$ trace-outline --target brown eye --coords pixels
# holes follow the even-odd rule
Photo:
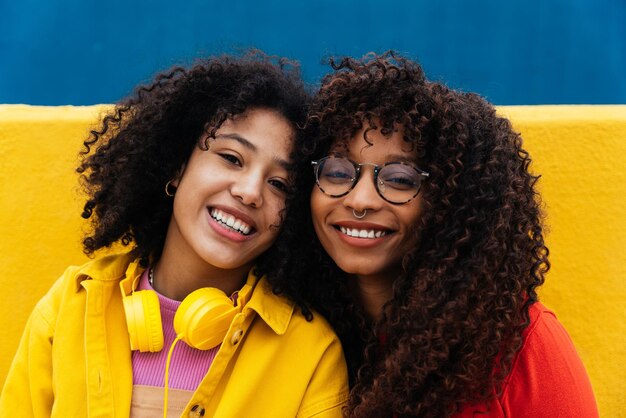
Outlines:
[[[391,187],[401,190],[410,190],[418,187],[418,184],[421,179],[419,173],[413,168],[411,166],[399,164],[391,164],[381,168],[379,175],[379,180]]]
[[[273,180],[269,180],[269,184],[273,186],[275,188],[284,193],[288,193],[289,189],[289,187],[287,183],[277,179],[271,179]]]
[[[223,159],[233,164],[238,166],[242,166],[242,164],[238,157],[235,156],[230,154],[222,153],[218,153],[219,156]]]

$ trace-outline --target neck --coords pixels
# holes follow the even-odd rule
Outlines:
[[[393,279],[385,277],[357,276],[355,281],[352,282],[352,291],[356,298],[363,308],[365,312],[371,320],[375,321],[381,316],[383,305],[387,302],[392,299],[393,295],[392,285]]]
[[[188,295],[199,288],[208,287],[218,288],[228,295],[240,289],[244,284],[251,266],[245,266],[236,270],[229,270],[221,269],[210,266],[199,268],[181,263],[172,263],[162,257],[152,268],[153,282],[153,288],[161,294],[171,299],[182,301]]]
[[[202,287],[211,287],[219,289],[229,295],[242,287],[253,264],[249,263],[233,269],[224,269],[211,265],[201,258],[194,252],[172,245],[168,245],[167,238],[160,258],[156,264],[152,266],[153,270],[153,288],[158,292],[168,298],[181,301],[192,292]]]

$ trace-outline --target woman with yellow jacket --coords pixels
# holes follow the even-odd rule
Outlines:
[[[82,217],[92,219],[92,228],[82,243],[88,255],[117,243],[129,248],[125,254],[100,257],[80,267],[70,267],[37,305],[30,318],[0,397],[0,417],[151,417],[155,416],[258,417],[338,417],[347,396],[347,373],[340,342],[322,317],[312,312],[304,296],[313,283],[298,281],[286,252],[298,245],[302,200],[294,199],[293,186],[305,159],[292,151],[300,136],[296,126],[304,120],[308,98],[296,71],[282,60],[278,63],[258,53],[241,57],[220,57],[201,62],[189,69],[175,68],[157,77],[114,108],[85,142],[84,158],[78,169],[88,196]]]

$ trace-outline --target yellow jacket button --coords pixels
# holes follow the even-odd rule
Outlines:
[[[189,418],[199,418],[204,416],[205,414],[205,409],[201,407],[202,406],[195,404],[191,409],[188,415]]]
[[[233,333],[233,334],[231,338],[231,344],[233,345],[237,345],[240,341],[243,335],[243,330],[239,329]]]

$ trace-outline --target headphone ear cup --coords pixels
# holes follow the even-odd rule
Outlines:
[[[134,292],[130,295],[124,297],[123,302],[129,334],[131,349],[143,352],[158,352],[162,350],[164,344],[160,311],[160,306],[157,293],[151,290],[144,290]]]
[[[208,350],[220,344],[227,333],[234,316],[241,311],[226,294],[219,289],[206,287],[198,289],[187,296],[181,303],[174,317],[174,328],[178,336],[190,346],[202,350]]]

